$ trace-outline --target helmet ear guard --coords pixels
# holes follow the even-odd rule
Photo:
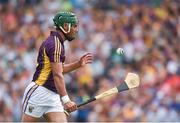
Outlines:
[[[68,23],[68,31],[66,32],[62,26],[59,26],[60,29],[66,34],[70,32],[71,24],[72,23]]]

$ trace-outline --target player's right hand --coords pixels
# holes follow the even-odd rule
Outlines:
[[[73,112],[73,111],[77,110],[77,106],[75,102],[70,101],[64,104],[64,109],[69,112]]]

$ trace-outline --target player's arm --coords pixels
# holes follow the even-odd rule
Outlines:
[[[63,71],[62,62],[60,58],[61,52],[61,45],[57,38],[57,37],[54,38],[55,40],[51,42],[48,42],[50,43],[45,45],[46,52],[49,58],[51,64],[51,68],[53,75],[54,83],[59,95],[61,96],[61,99],[63,103],[65,109],[67,109],[69,111],[73,111],[77,109],[77,107],[75,103],[76,102],[72,102],[69,97],[66,90],[63,74]]]
[[[92,63],[93,57],[94,56],[90,53],[86,53],[88,54],[83,55],[79,60],[72,63],[66,64],[63,65],[63,74],[65,74],[75,70],[83,66],[84,66],[89,63]]]
[[[77,109],[77,104],[76,106],[75,102],[72,102],[67,94],[66,88],[65,85],[64,78],[62,72],[63,68],[62,66],[62,62],[58,63],[51,63],[51,67],[52,69],[53,75],[55,86],[58,92],[61,97],[62,103],[63,101],[64,108],[68,111],[73,111]]]
[[[79,61],[75,61],[75,62],[67,64],[63,64],[63,74],[65,74],[75,70],[81,67],[81,65]]]
[[[54,82],[57,90],[61,97],[62,97],[68,94],[67,93],[65,86],[64,78],[62,73],[63,69],[61,61],[60,63],[53,62],[52,64],[51,62],[51,66],[53,74]]]

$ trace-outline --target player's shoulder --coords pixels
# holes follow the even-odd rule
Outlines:
[[[50,52],[61,51],[62,45],[57,36],[49,36],[44,42],[44,48],[45,48],[47,52],[52,51]]]
[[[48,43],[53,43],[57,42],[61,43],[61,41],[59,37],[60,36],[54,35],[49,35],[49,36],[46,40],[45,42]]]
[[[50,34],[44,42],[44,45],[46,49],[58,47],[61,47],[61,42],[59,38],[59,34],[56,32],[55,31],[51,31]]]
[[[55,36],[49,36],[44,42],[45,47],[48,47],[55,46]]]

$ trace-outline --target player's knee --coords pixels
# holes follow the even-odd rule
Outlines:
[[[45,114],[45,116],[44,116],[47,121],[50,122],[67,122],[67,118],[65,114],[63,112],[59,112],[55,113],[56,112],[53,112]]]
[[[21,122],[35,122],[39,121],[39,119],[25,114],[23,114],[21,120]]]

